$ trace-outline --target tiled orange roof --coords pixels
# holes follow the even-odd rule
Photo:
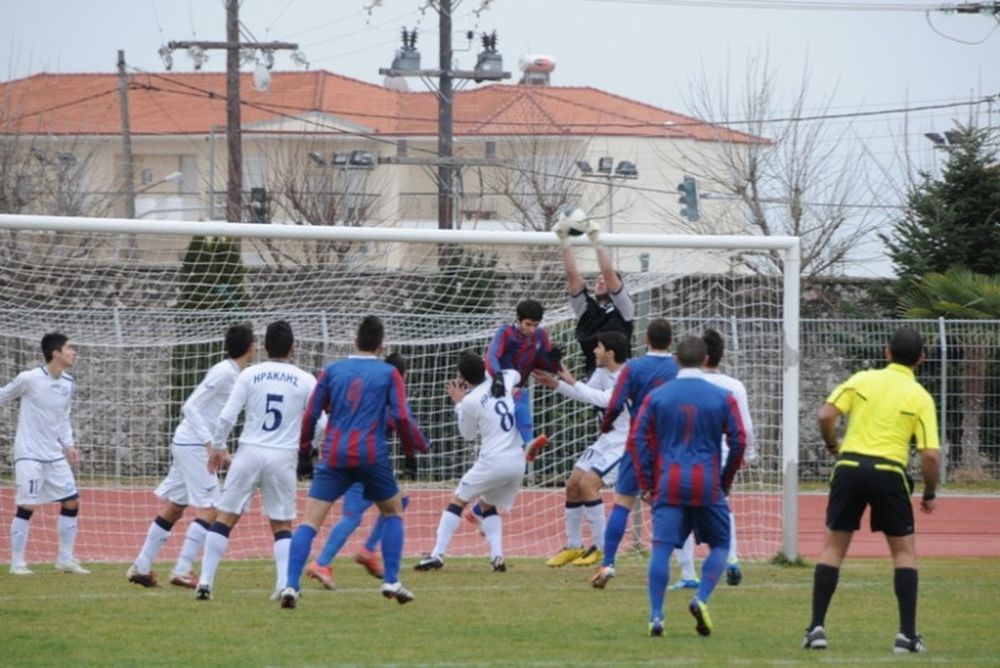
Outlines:
[[[546,87],[497,84],[455,93],[454,126],[456,136],[544,134],[598,136],[679,137],[710,141],[724,139],[741,142],[763,141],[756,137],[701,122],[693,118],[588,87]],[[324,71],[272,72],[271,91],[263,94],[253,88],[250,74],[240,75],[243,104],[241,114],[244,127],[312,114],[328,115],[333,129],[338,121],[352,124],[376,135],[437,135],[437,102],[433,92],[400,92]],[[121,133],[117,74],[41,74],[0,84],[0,132],[21,133],[112,135]],[[172,134],[207,134],[213,126],[225,125],[225,73],[141,73],[130,75],[129,98],[131,131],[137,135]]]

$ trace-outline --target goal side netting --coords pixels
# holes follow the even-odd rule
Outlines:
[[[273,319],[288,319],[296,334],[296,363],[312,373],[351,352],[356,323],[366,314],[378,314],[386,324],[386,351],[399,351],[408,361],[407,389],[413,411],[432,444],[431,453],[420,456],[417,477],[402,484],[412,499],[405,516],[407,557],[431,550],[439,517],[459,478],[475,459],[475,446],[460,439],[445,388],[460,350],[484,351],[499,324],[513,320],[515,303],[530,296],[547,307],[542,324],[567,353],[566,365],[581,376],[583,363],[557,240],[551,233],[329,227],[72,218],[0,215],[0,384],[42,362],[38,343],[45,331],[64,331],[78,347],[72,420],[81,457],[76,473],[82,497],[77,555],[83,561],[131,561],[160,505],[152,491],[170,467],[170,439],[179,419],[179,407],[211,365],[222,358],[222,334],[228,325],[249,320],[260,335]],[[643,354],[645,325],[654,317],[670,320],[676,338],[714,328],[724,335],[727,347],[722,369],[746,384],[760,458],[739,473],[730,499],[736,518],[741,557],[796,556],[796,481],[798,409],[798,242],[792,238],[609,234],[603,236],[637,308],[633,355]],[[505,551],[512,556],[546,557],[564,545],[564,483],[578,457],[598,436],[594,410],[534,384],[530,388],[536,431],[548,434],[550,443],[526,472],[523,491],[503,524]],[[19,407],[15,401],[0,407],[0,558],[10,559],[9,527],[14,511],[13,445]],[[231,537],[228,558],[270,558],[272,538],[256,499]],[[28,556],[30,563],[55,560],[57,507],[39,508],[33,517]],[[456,532],[450,555],[486,555],[484,542],[471,525]],[[572,248],[588,284],[597,276],[595,253],[583,237]],[[641,507],[623,549],[648,545],[649,511]],[[192,511],[173,530],[161,560],[175,557]],[[777,259],[786,272],[763,273],[748,257]],[[344,551],[352,552],[364,539],[375,517],[367,517]],[[327,528],[340,517],[339,503],[327,520]],[[395,453],[396,470],[402,470],[402,453]],[[300,484],[300,504],[304,504],[306,483]]]

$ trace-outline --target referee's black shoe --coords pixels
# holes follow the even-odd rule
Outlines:
[[[894,647],[893,649],[894,653],[920,653],[928,651],[921,636],[918,634],[911,638],[902,633],[898,633],[895,638]]]
[[[811,630],[807,630],[802,645],[803,648],[820,650],[827,649],[828,643],[826,632],[823,626],[814,626]]]

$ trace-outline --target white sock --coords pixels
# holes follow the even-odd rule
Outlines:
[[[218,566],[228,547],[229,538],[220,533],[213,531],[207,531],[204,540],[204,553],[202,559],[201,572],[198,585],[207,584],[210,586],[214,583],[214,579]]]
[[[144,574],[148,574],[151,570],[153,563],[167,540],[170,534],[169,530],[166,530],[155,521],[152,521],[148,529],[146,539],[139,554],[133,562],[138,572]]]
[[[491,560],[502,556],[502,521],[499,513],[495,513],[483,518],[483,528],[490,550],[490,556]]]
[[[606,521],[603,501],[595,505],[584,506],[584,514],[590,527],[592,536],[593,544],[603,549]]]
[[[733,563],[738,562],[737,539],[735,520],[733,513],[729,512],[730,524],[730,545],[728,557],[728,562]]]
[[[188,527],[185,536],[185,540],[178,558],[172,572],[173,574],[184,575],[193,571],[193,564],[204,543],[207,531],[201,524],[196,521],[192,521]]]
[[[30,528],[30,524],[29,520],[16,517],[12,520],[10,532],[11,536],[11,565],[22,566],[26,565],[26,550]]]
[[[676,557],[681,573],[680,577],[684,580],[694,580],[698,579],[695,567],[694,558],[694,539],[693,534],[689,534],[682,548],[673,550]]]
[[[583,546],[582,533],[582,528],[584,513],[584,507],[581,505],[578,506],[565,508],[565,525],[567,541],[567,547],[574,548],[579,548]]]
[[[437,541],[431,556],[442,557],[446,552],[454,533],[458,528],[460,521],[460,516],[446,510],[442,512],[437,533]]]
[[[78,527],[77,516],[68,516],[60,514],[58,518],[58,550],[57,563],[67,563],[73,561],[73,556]]]
[[[275,591],[279,591],[286,586],[286,582],[291,541],[290,537],[278,539],[274,542],[273,549],[276,571]]]

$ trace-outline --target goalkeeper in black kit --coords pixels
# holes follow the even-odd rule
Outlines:
[[[616,270],[608,252],[600,242],[600,230],[596,221],[587,219],[581,209],[572,209],[562,214],[553,229],[560,241],[562,258],[567,280],[567,288],[571,305],[578,319],[576,331],[576,338],[584,355],[586,376],[590,376],[596,368],[594,353],[597,343],[597,335],[602,332],[617,331],[625,335],[631,349],[635,311],[634,303],[626,290],[620,274]],[[595,250],[600,273],[589,290],[577,267],[576,260],[570,245],[570,237],[585,234]]]

